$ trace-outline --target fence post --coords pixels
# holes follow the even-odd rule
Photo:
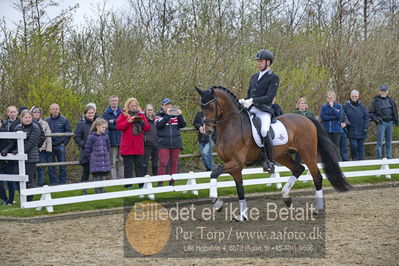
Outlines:
[[[51,199],[51,194],[47,192],[48,193],[43,193],[41,196],[41,201],[44,200],[51,200],[52,198]],[[52,213],[50,212],[54,212],[54,210],[53,206],[47,206],[45,207],[47,211],[47,212]],[[39,211],[43,208],[41,207],[36,208],[37,211]],[[48,186],[49,185],[44,185],[43,188],[47,188]]]
[[[186,184],[187,185],[194,186],[194,188],[196,184],[197,186],[196,179],[194,178],[189,178]],[[194,195],[198,196],[198,190],[191,190]],[[190,170],[189,174],[193,174],[195,172],[191,171]],[[184,192],[183,190],[183,193],[187,193],[188,191],[189,190],[185,190]]]
[[[18,155],[24,155],[24,139],[18,137],[17,142]],[[24,176],[26,175],[25,170],[25,160],[18,160],[19,175],[23,175]],[[20,205],[22,209],[24,204],[25,203],[27,202],[27,196],[22,193],[20,193]],[[25,190],[26,188],[26,181],[20,181],[20,191]],[[20,131],[16,132],[19,133],[23,133]]]
[[[387,170],[391,169],[389,167],[388,159],[387,158],[383,158],[382,161],[383,161],[381,166],[380,170]],[[391,175],[389,174],[385,174],[385,176],[387,179],[391,179]],[[379,177],[382,175],[377,175],[377,177]]]
[[[150,176],[148,175],[144,176],[148,179],[148,182],[145,182],[143,188],[144,189],[151,189],[153,188],[151,180],[150,181]],[[155,200],[155,195],[153,194],[147,194],[149,199],[151,200]],[[145,195],[140,195],[139,198],[144,198]]]

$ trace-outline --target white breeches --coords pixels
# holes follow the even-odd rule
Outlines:
[[[250,111],[251,112],[261,119],[261,125],[262,123],[261,130],[262,137],[265,137],[267,134],[270,128],[271,122],[271,114],[267,112],[262,111],[256,108],[257,107],[252,107]]]

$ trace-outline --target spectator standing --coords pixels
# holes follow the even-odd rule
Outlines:
[[[379,95],[375,97],[369,107],[370,119],[376,123],[377,129],[377,140],[376,151],[377,159],[382,159],[382,147],[383,141],[385,138],[386,150],[386,158],[391,159],[392,157],[392,136],[393,124],[398,125],[398,116],[396,104],[394,99],[388,96],[389,90],[388,86],[381,86],[380,89]]]
[[[31,112],[33,117],[33,120],[38,122],[40,125],[45,134],[50,134],[51,130],[47,122],[42,119],[43,117],[43,112],[41,108],[36,106],[35,106],[31,108]],[[52,138],[50,137],[46,137],[44,143],[43,141],[43,145],[39,148],[39,163],[46,163],[47,161],[48,154],[52,152]],[[40,187],[44,185],[44,180],[45,168],[43,167],[38,167],[37,172],[38,179],[36,184]]]
[[[280,105],[276,103],[276,98],[274,98],[272,102],[272,106],[271,106],[273,110],[273,113],[274,117],[279,117],[277,116],[283,115],[283,111]]]
[[[305,97],[300,97],[302,98],[299,98],[296,104],[296,110],[293,111],[293,113],[301,114],[307,116],[307,117],[315,119],[315,118],[314,114],[310,111],[308,110],[308,106],[307,101]]]
[[[204,116],[203,111],[199,111],[196,115],[193,123],[194,127],[198,130],[198,144],[200,151],[202,160],[206,171],[210,171],[213,170],[212,153],[212,148],[214,145],[213,141],[211,137],[212,136],[207,135],[205,131],[204,120]]]
[[[118,131],[116,127],[116,122],[119,116],[122,112],[122,108],[119,105],[119,96],[110,96],[109,99],[109,105],[104,112],[102,117],[108,122],[108,133],[110,140],[111,147],[110,150],[110,155],[111,163],[112,167],[111,174],[112,179],[119,179],[124,177],[123,160],[120,154],[120,147],[121,131]]]
[[[367,137],[367,133],[369,126],[369,116],[365,106],[363,104],[359,99],[359,91],[355,90],[351,90],[350,98],[343,106],[346,116],[348,120],[347,131],[347,136],[349,140],[352,158],[352,160],[364,160],[364,142]]]
[[[27,187],[30,188],[35,187],[34,180],[36,169],[36,165],[39,161],[39,146],[41,147],[42,143],[41,138],[41,128],[37,124],[32,122],[32,113],[28,110],[23,110],[20,114],[21,124],[17,125],[14,130],[15,132],[20,131],[26,132],[27,136],[24,142],[24,150],[27,155],[27,159],[25,162],[25,169],[29,179],[27,183]],[[17,141],[13,139],[6,148],[1,151],[1,155],[4,156],[8,153],[17,153]],[[33,198],[32,194],[26,198],[30,202]]]
[[[74,133],[74,140],[77,145],[79,149],[79,162],[82,167],[82,173],[81,182],[88,182],[90,174],[89,156],[85,150],[85,145],[94,121],[96,120],[96,111],[93,105],[87,105],[84,110],[84,115],[79,121],[76,126]],[[88,193],[87,189],[83,189],[83,195],[89,194]]]
[[[89,155],[90,159],[90,172],[93,176],[94,181],[105,180],[105,176],[107,176],[112,169],[110,159],[109,153],[110,145],[110,141],[109,137],[106,133],[108,126],[108,122],[100,117],[94,121],[90,130],[90,134],[85,144],[85,152]],[[95,193],[105,193],[104,186],[99,188],[95,188]]]
[[[16,120],[17,120],[18,115],[18,111],[17,107],[13,106],[9,106],[8,108],[7,106],[7,118],[3,121],[2,128],[4,128],[9,132],[11,132],[10,127],[12,123]]]
[[[141,177],[145,176],[144,149],[144,136],[143,131],[146,132],[150,130],[150,127],[144,114],[139,112],[141,109],[136,98],[130,98],[125,102],[122,114],[117,118],[116,129],[122,132],[120,146],[120,153],[123,157],[124,171],[124,178],[133,178],[133,163],[135,168],[136,177]],[[126,185],[125,188],[132,188],[132,185]],[[142,187],[143,183],[138,186]]]
[[[155,117],[154,108],[152,104],[147,104],[145,108],[145,115],[148,122],[150,126],[150,130],[144,133],[145,142],[144,140],[145,158],[145,174],[147,174],[148,168],[148,164],[151,157],[152,174],[153,176],[157,175],[158,169],[158,142],[157,129],[155,125]]]
[[[0,198],[2,201],[2,205],[4,206],[13,204],[15,189],[14,182],[12,181],[0,181]],[[7,162],[4,160],[0,160],[0,174],[6,174],[7,172]],[[6,139],[0,139],[0,152],[8,146],[8,140]],[[0,118],[0,132],[8,132],[8,130],[7,129],[3,127],[3,120],[4,119]],[[5,189],[4,184],[7,184],[9,195],[8,193],[8,197]]]
[[[320,118],[324,127],[333,143],[335,144],[338,150],[340,143],[340,139],[343,132],[343,127],[345,127],[344,118],[344,113],[343,109],[341,105],[334,100],[336,100],[336,96],[334,91],[329,91],[327,94],[327,103],[323,104],[320,111]],[[339,154],[336,155],[339,157]]]
[[[55,103],[50,106],[50,111],[51,115],[44,120],[48,123],[52,133],[67,133],[71,132],[71,128],[68,119],[60,114],[60,108],[58,104]],[[66,147],[69,142],[70,137],[52,137],[52,151],[48,157],[48,162],[56,162],[54,161],[62,162],[66,162]],[[56,173],[55,167],[49,167],[50,184],[53,185],[66,183],[66,166],[59,166],[60,171],[59,178],[57,178]]]
[[[314,114],[310,111],[308,110],[308,106],[307,101],[305,97],[301,97],[297,100],[296,107],[295,105],[296,110],[293,111],[293,113],[300,114],[310,118],[315,119],[315,118]],[[299,153],[296,153],[295,157],[295,161],[299,163],[301,163],[301,157]]]
[[[166,170],[167,164],[169,161],[170,171],[170,175],[177,173],[178,160],[180,152],[183,148],[182,141],[180,134],[180,129],[185,127],[186,123],[182,115],[182,111],[176,107],[172,108],[172,101],[168,98],[164,98],[161,103],[162,107],[159,113],[156,115],[155,122],[157,129],[158,140],[159,146],[159,160],[158,175],[162,175],[166,174]],[[174,185],[174,181],[172,178],[169,182],[169,185]],[[162,186],[162,182],[158,182],[158,186]]]

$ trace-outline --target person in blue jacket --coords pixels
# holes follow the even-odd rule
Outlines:
[[[348,120],[347,131],[347,136],[349,140],[352,158],[352,160],[364,160],[364,142],[367,137],[367,133],[369,126],[369,115],[366,108],[363,104],[359,99],[359,91],[353,89],[350,95],[350,100],[346,101],[343,106],[346,116]]]
[[[344,122],[344,112],[342,107],[339,103],[335,101],[336,99],[336,95],[334,91],[327,91],[327,103],[323,104],[320,111],[320,119],[331,140],[336,146],[338,148],[340,143],[340,139],[343,132],[343,127],[347,126]]]
[[[119,105],[119,96],[110,96],[109,99],[109,105],[101,117],[108,122],[108,133],[110,140],[111,147],[109,151],[110,155],[111,163],[112,167],[111,171],[111,175],[112,179],[119,179],[124,178],[124,169],[122,156],[121,156],[119,151],[122,132],[116,129],[116,123],[117,119],[122,112],[122,108]]]

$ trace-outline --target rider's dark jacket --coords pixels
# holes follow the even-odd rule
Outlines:
[[[279,77],[275,74],[269,69],[258,81],[259,72],[253,75],[251,79],[247,95],[247,99],[253,98],[253,105],[260,110],[266,112],[273,114],[274,110],[271,108],[273,99],[276,95],[279,84]]]

